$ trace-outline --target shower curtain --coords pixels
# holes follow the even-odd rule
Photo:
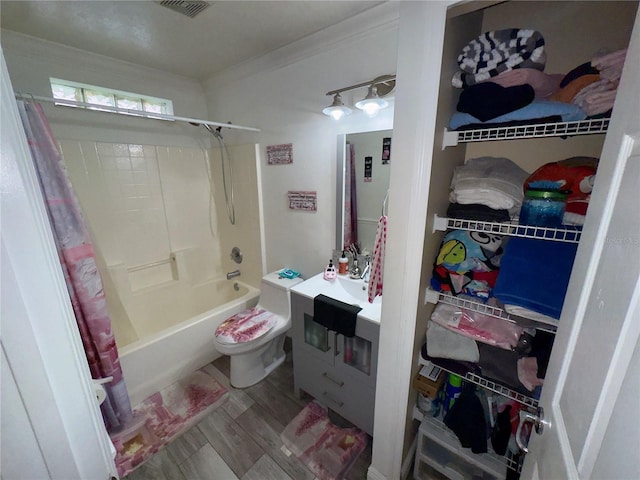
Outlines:
[[[346,162],[344,183],[345,187],[344,208],[344,249],[348,248],[351,244],[358,244],[357,211],[356,188],[355,153],[353,144],[346,143],[345,162]]]
[[[112,330],[101,279],[97,268],[93,246],[76,197],[69,180],[59,151],[41,104],[18,101],[18,107],[40,183],[67,287],[92,377],[98,379],[109,377],[114,378],[104,385],[108,397],[100,406],[107,431],[112,432],[119,431],[133,415],[119,360],[117,348]]]

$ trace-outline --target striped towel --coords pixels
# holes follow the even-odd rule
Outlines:
[[[377,295],[382,295],[383,283],[383,273],[387,231],[387,216],[382,215],[379,220],[377,228],[374,249],[371,264],[371,268],[368,292],[368,300],[371,304]]]
[[[460,70],[453,75],[452,85],[457,88],[465,88],[474,84],[489,80],[503,72],[519,68],[531,68],[543,71],[546,62],[545,43],[544,39],[540,33],[534,30],[520,29],[506,29],[486,32],[467,44],[458,57],[458,63]]]

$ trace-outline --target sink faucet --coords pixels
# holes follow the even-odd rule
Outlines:
[[[365,266],[362,271],[360,277],[362,279],[366,282],[370,281],[369,280],[370,270],[371,270],[370,257],[366,256],[368,257],[365,257]]]
[[[229,280],[235,277],[240,276],[240,270],[234,270],[236,271],[228,272],[226,275],[227,280]]]

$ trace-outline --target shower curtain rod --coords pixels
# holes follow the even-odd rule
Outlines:
[[[202,124],[219,127],[257,132],[262,131],[257,128],[205,120],[178,116],[155,113],[150,113],[142,111],[93,104],[82,102],[28,94],[16,93],[16,98],[20,98],[24,100],[31,100],[43,102],[53,103],[57,105],[87,107],[91,109],[97,109],[111,113],[125,113],[144,118],[170,120],[186,122],[194,124]]]

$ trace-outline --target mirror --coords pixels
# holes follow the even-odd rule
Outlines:
[[[344,250],[356,237],[362,253],[372,254],[378,221],[384,210],[386,215],[386,199],[389,186],[390,167],[393,160],[392,147],[392,130],[381,130],[381,131],[346,134],[338,136],[336,208],[336,250]],[[349,207],[355,212],[355,221],[349,221],[351,217]],[[349,157],[353,158],[354,168],[349,168],[350,164]],[[355,202],[351,201],[354,196],[349,194],[355,190]],[[350,228],[355,231],[355,236],[349,233]],[[352,178],[349,171],[355,172]]]

